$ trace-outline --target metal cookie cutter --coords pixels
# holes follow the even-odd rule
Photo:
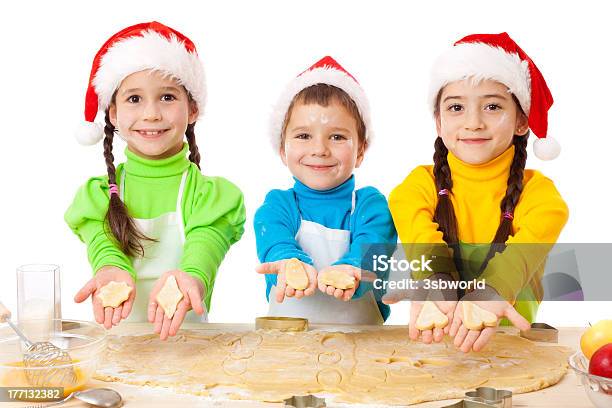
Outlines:
[[[288,331],[293,332],[304,331],[308,330],[308,320],[303,318],[283,317],[275,317],[268,316],[264,317],[257,317],[255,326],[256,330],[260,329],[269,330],[274,329],[282,331]]]
[[[558,343],[558,330],[555,328],[545,323],[531,323],[531,329],[526,331],[520,330],[520,336],[533,341],[554,343]]]
[[[302,408],[321,408],[326,407],[326,404],[324,398],[319,398],[313,395],[308,395],[304,396],[294,396],[288,399],[284,400],[285,407]]]
[[[512,408],[512,392],[507,390],[498,390],[494,388],[488,387],[478,387],[475,391],[471,391],[466,393],[466,399],[477,402],[481,402],[497,408]]]
[[[496,406],[480,402],[466,400],[462,400],[458,402],[451,405],[445,406],[441,408],[492,408]]]

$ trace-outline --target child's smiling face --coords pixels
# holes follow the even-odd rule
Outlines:
[[[117,90],[114,102],[109,109],[109,119],[125,140],[130,150],[142,157],[150,159],[162,159],[178,153],[182,148],[186,129],[188,124],[195,122],[198,112],[195,103],[191,102],[184,87],[178,84],[176,80],[157,71],[146,70],[131,74],[124,79]]]
[[[447,149],[463,162],[470,164],[480,164],[485,163],[497,157],[510,147],[514,135],[525,135],[528,130],[528,119],[520,109],[505,85],[493,80],[483,80],[476,83],[471,79],[467,79],[450,83],[444,87],[439,98],[438,111],[436,115],[436,126],[438,135],[442,138]]]
[[[289,118],[280,151],[281,159],[295,177],[308,187],[318,190],[328,190],[338,186],[350,178],[354,169],[360,165],[363,159],[363,148],[359,142],[356,119],[339,103],[332,99],[327,107],[317,104],[304,104],[299,102],[294,105]]]

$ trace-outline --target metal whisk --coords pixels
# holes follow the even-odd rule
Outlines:
[[[23,355],[23,361],[25,368],[25,375],[32,386],[39,387],[56,387],[74,384],[78,381],[72,365],[72,360],[67,352],[62,350],[50,342],[40,342],[32,343],[23,333],[19,328],[10,321],[11,313],[0,301],[0,323],[6,322],[22,340],[28,349]]]

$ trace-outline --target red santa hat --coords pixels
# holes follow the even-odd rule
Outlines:
[[[537,157],[543,160],[550,160],[556,158],[560,152],[560,146],[557,141],[547,136],[548,118],[548,111],[553,103],[553,98],[541,73],[529,56],[505,32],[498,34],[476,34],[467,36],[455,43],[453,47],[440,56],[434,64],[432,71],[429,92],[429,101],[430,107],[434,112],[439,91],[446,85],[451,82],[468,78],[473,78],[477,80],[490,79],[500,82],[509,88],[509,92],[515,95],[522,109],[528,117],[528,123],[531,130],[538,138],[534,143],[534,152]]]
[[[98,111],[104,111],[109,107],[112,96],[125,77],[133,73],[151,69],[172,76],[188,91],[197,105],[200,115],[203,114],[206,98],[205,76],[202,63],[198,57],[195,46],[191,40],[176,30],[155,21],[133,25],[122,30],[108,39],[96,54],[93,63],[85,99],[85,121],[77,130],[75,136],[82,145],[91,145],[97,143],[104,135],[104,126],[94,122]]]
[[[270,136],[274,149],[278,151],[281,143],[283,123],[288,109],[294,97],[302,90],[316,84],[326,84],[334,86],[346,92],[356,105],[366,128],[366,140],[370,142],[373,134],[371,128],[370,108],[367,96],[357,80],[336,61],[331,56],[325,56],[305,71],[292,80],[285,88],[273,109],[270,122]]]

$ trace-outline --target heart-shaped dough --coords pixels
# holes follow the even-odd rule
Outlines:
[[[435,328],[443,328],[448,325],[449,320],[447,316],[440,311],[433,301],[425,301],[416,321],[416,328],[419,330],[429,330]]]
[[[129,294],[131,293],[132,289],[126,282],[111,281],[99,289],[97,297],[101,300],[103,307],[111,307],[116,308],[129,298]]]
[[[318,277],[319,281],[326,285],[345,290],[350,289],[355,287],[355,277],[351,276],[344,272],[340,270],[336,269],[328,269],[319,274]]]
[[[157,303],[161,306],[164,311],[165,315],[168,319],[172,319],[173,316],[176,311],[178,303],[183,299],[183,295],[179,288],[174,275],[170,275],[166,280],[163,287],[158,293],[156,297]]]
[[[481,330],[485,327],[494,327],[497,325],[498,319],[495,314],[484,309],[469,301],[462,301],[463,317],[463,323],[469,330]]]
[[[291,258],[286,262],[285,267],[285,276],[287,285],[297,290],[303,290],[307,288],[309,283],[308,277],[306,272],[301,262],[296,258]]]

